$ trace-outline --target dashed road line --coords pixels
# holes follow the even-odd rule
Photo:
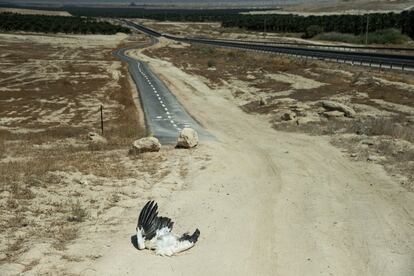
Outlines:
[[[147,75],[143,72],[141,68],[141,64],[138,64],[138,67],[139,71],[144,78],[147,82],[150,87],[152,88],[154,93],[159,101],[161,105],[164,109],[168,119],[173,126],[179,131],[181,131],[182,128],[178,126],[176,122],[174,120],[164,102],[158,92],[156,88],[151,81]],[[161,120],[164,118],[161,116],[157,116],[156,118],[157,120]],[[184,125],[184,127],[187,127],[187,125]]]

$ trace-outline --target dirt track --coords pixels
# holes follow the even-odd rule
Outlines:
[[[233,102],[228,90],[212,90],[202,82],[201,78],[189,75],[174,67],[170,63],[148,58],[136,52],[169,84],[171,89],[195,117],[216,137],[218,141],[202,145],[197,150],[197,156],[210,156],[212,161],[201,169],[196,158],[189,157],[188,175],[182,181],[183,190],[177,191],[171,186],[168,196],[157,198],[163,212],[175,219],[177,232],[201,228],[201,237],[196,247],[176,258],[161,258],[148,251],[138,252],[130,243],[129,239],[133,232],[135,221],[118,226],[116,232],[102,238],[98,243],[107,244],[101,258],[88,264],[74,264],[69,270],[76,273],[95,275],[138,275],[142,273],[152,275],[413,275],[414,244],[413,231],[414,197],[396,183],[378,165],[350,161],[340,150],[330,145],[328,139],[274,131],[261,116],[244,114]],[[134,218],[136,210],[129,210],[122,216]]]

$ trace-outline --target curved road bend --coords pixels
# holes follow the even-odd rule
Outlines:
[[[124,53],[131,48],[122,48],[112,52],[116,57],[128,63],[130,73],[137,87],[143,109],[147,128],[152,135],[159,139],[162,144],[176,144],[179,131],[185,127],[190,127],[197,131],[200,140],[208,140],[214,137],[205,130],[189,115],[177,99],[160,79],[152,72],[147,64],[141,61],[131,58]],[[156,39],[152,38],[152,44],[158,43]]]

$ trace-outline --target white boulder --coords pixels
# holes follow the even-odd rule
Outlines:
[[[159,141],[156,137],[146,137],[134,141],[132,147],[129,151],[130,154],[140,154],[146,152],[157,152],[161,149],[161,145]]]
[[[199,141],[197,132],[194,129],[190,128],[185,128],[180,131],[176,147],[179,148],[192,148],[198,145],[198,141]]]
[[[343,104],[337,102],[325,100],[326,101],[322,101],[322,105],[326,110],[333,111],[339,111],[344,113],[346,117],[354,117],[356,114],[355,110]]]

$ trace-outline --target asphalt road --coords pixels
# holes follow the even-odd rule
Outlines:
[[[364,66],[380,68],[387,68],[414,72],[414,55],[408,55],[381,53],[357,51],[347,52],[335,50],[319,49],[296,46],[290,45],[292,46],[285,45],[279,46],[260,43],[254,43],[230,40],[186,37],[179,37],[157,32],[144,26],[125,20],[122,21],[127,24],[127,25],[154,37],[163,37],[174,40],[184,42],[191,43],[206,44],[214,46],[248,50],[287,55],[298,57],[316,59]]]
[[[128,63],[130,73],[137,87],[144,113],[146,126],[150,134],[151,134],[160,140],[161,144],[175,144],[179,135],[179,131],[185,127],[193,128],[198,134],[201,141],[213,138],[202,126],[193,119],[166,86],[150,69],[146,63],[129,57],[125,53],[129,48],[123,48],[112,52],[115,56]],[[152,38],[152,43],[157,43],[156,39]]]

